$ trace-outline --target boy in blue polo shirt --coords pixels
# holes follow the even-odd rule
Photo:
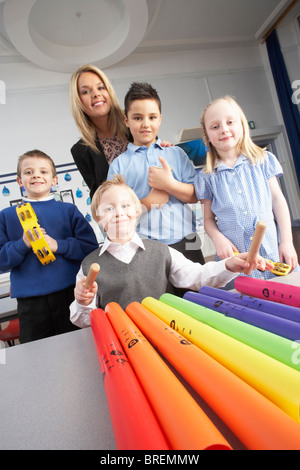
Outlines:
[[[143,207],[143,213],[140,218],[137,230],[141,238],[158,240],[180,251],[190,260],[204,264],[204,259],[200,248],[201,242],[195,231],[195,218],[192,210],[187,204],[197,202],[195,195],[193,183],[196,175],[195,170],[188,157],[182,149],[176,146],[162,147],[161,142],[157,137],[161,121],[161,102],[156,90],[150,84],[134,82],[125,96],[125,121],[132,135],[133,142],[128,144],[127,151],[114,160],[110,166],[107,179],[111,179],[117,174],[121,174],[125,179],[127,184],[135,191]]]

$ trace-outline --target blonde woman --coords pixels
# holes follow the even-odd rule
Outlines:
[[[81,136],[80,140],[71,148],[71,152],[78,169],[89,188],[91,197],[100,184],[106,180],[110,163],[118,156],[126,150],[130,137],[130,132],[125,124],[123,112],[120,106],[114,90],[109,80],[103,71],[91,64],[87,64],[80,67],[71,77],[69,90],[71,111]],[[162,146],[169,146],[169,142],[163,142]]]
[[[109,165],[113,159],[126,150],[129,137],[128,130],[124,123],[123,114],[111,83],[103,72],[95,66],[88,64],[81,67],[72,75],[70,83],[70,104],[73,117],[81,135],[81,139],[71,148],[71,152],[78,169],[90,190],[91,198],[99,185],[106,180]]]
[[[197,174],[195,181],[196,195],[203,205],[204,228],[214,243],[216,248],[217,259],[224,259],[236,252],[248,252],[256,225],[259,220],[263,220],[267,223],[267,227],[260,251],[261,256],[275,262],[281,261],[291,265],[293,269],[297,267],[298,261],[292,238],[291,221],[288,207],[277,180],[282,173],[282,168],[275,156],[254,144],[250,137],[248,122],[242,109],[232,97],[226,96],[210,103],[205,109],[201,118],[201,122],[203,137],[208,148],[206,167]],[[272,277],[273,273],[253,271],[252,277]]]

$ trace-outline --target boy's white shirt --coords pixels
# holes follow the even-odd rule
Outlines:
[[[231,272],[226,269],[225,260],[216,262],[212,261],[205,264],[195,263],[186,258],[181,252],[169,247],[171,258],[171,266],[169,280],[175,287],[189,289],[197,292],[204,285],[212,287],[223,287],[239,274]],[[107,237],[99,251],[99,258],[106,250],[119,260],[125,263],[130,263],[139,248],[145,249],[144,243],[136,232],[131,240],[123,245],[111,242]],[[96,308],[96,295],[92,302],[87,306],[81,305],[75,300],[70,306],[70,321],[81,328],[90,326],[90,322],[89,317],[92,310]],[[75,281],[79,281],[84,275],[81,267]],[[99,265],[101,266],[101,259]]]

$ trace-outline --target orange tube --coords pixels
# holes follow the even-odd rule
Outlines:
[[[115,303],[109,303],[105,310],[136,374],[140,381],[156,415],[173,449],[178,450],[218,450],[232,449],[228,443],[166,364],[119,305]]]
[[[170,447],[144,393],[111,325],[103,310],[96,309],[91,312],[90,318],[95,344],[103,380],[117,447],[118,450],[169,450]]]
[[[246,383],[199,348],[191,343],[148,310],[141,304],[134,302],[127,307],[126,312],[147,338],[164,356],[196,391],[248,449],[253,450],[300,450],[300,425],[275,405]],[[196,374],[195,371],[202,371]]]

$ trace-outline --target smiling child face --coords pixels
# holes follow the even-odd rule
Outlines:
[[[26,157],[22,162],[20,175],[17,179],[19,186],[25,188],[27,195],[28,199],[38,200],[50,195],[51,187],[57,185],[57,176],[53,176],[53,169],[49,161],[41,157]]]
[[[134,140],[134,144],[138,146],[145,146],[150,147],[151,144],[155,142],[158,134],[161,122],[161,114],[156,100],[152,99],[144,99],[140,100],[134,100],[130,105],[125,121],[126,124],[129,128]]]
[[[130,193],[125,185],[120,185],[116,186],[112,186],[105,190],[101,197],[97,212],[97,215],[99,223],[105,231],[110,241],[123,244],[130,240],[135,233],[137,221],[139,214],[138,208],[134,202]]]
[[[235,152],[238,147],[238,145],[243,134],[243,130],[240,117],[237,112],[230,103],[224,100],[220,100],[208,107],[205,116],[205,126],[207,135],[210,142],[214,146],[221,158],[228,153]]]

